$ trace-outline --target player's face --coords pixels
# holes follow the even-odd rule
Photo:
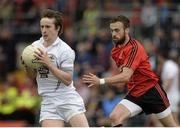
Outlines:
[[[116,23],[111,23],[110,26],[112,37],[112,39],[115,45],[118,46],[116,45],[121,45],[125,43],[125,30],[123,24],[120,22],[114,22]]]
[[[40,22],[41,32],[43,38],[47,43],[51,43],[55,41],[58,36],[58,28],[57,30],[54,23],[55,21],[53,20],[56,20],[52,18],[48,18],[44,17],[46,18],[42,18]]]

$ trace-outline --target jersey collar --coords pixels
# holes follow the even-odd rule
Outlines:
[[[52,45],[49,46],[56,46],[60,41],[61,43],[61,40],[58,36]],[[44,40],[42,36],[40,39],[41,44],[43,45]]]

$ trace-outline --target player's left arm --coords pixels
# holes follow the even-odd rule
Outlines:
[[[55,64],[50,63],[48,66],[49,69],[54,75],[55,76],[63,83],[68,86],[69,85],[71,84],[72,80],[72,74],[64,71],[60,69],[55,66],[53,65]]]
[[[48,53],[43,51],[40,49],[38,50],[41,52],[36,52],[36,56],[39,60],[39,62],[44,63],[52,73],[55,77],[56,77],[63,83],[68,86],[69,85],[71,84],[72,80],[72,73],[68,72],[66,72],[60,69],[52,63],[49,57],[48,58]]]

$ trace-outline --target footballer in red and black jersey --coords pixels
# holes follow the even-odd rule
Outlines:
[[[132,90],[130,92],[130,95],[135,96],[135,97],[140,96],[156,85],[158,80],[159,80],[159,77],[152,71],[151,66],[148,59],[149,59],[147,54],[143,46],[136,40],[132,38],[130,38],[130,40],[124,46],[120,47],[114,47],[111,52],[112,57],[115,62],[117,66],[121,71],[123,68],[124,67],[131,68],[134,72],[131,78],[128,83],[128,90]]]

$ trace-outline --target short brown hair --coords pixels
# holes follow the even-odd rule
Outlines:
[[[49,9],[45,9],[45,11],[44,9],[41,15],[41,18],[46,18],[44,17],[50,18],[54,18],[55,20],[55,24],[56,30],[59,26],[60,28],[60,29],[58,33],[59,37],[62,32],[63,26],[63,21],[62,16],[63,14],[61,12]]]
[[[125,28],[129,28],[130,26],[130,22],[128,18],[122,15],[120,15],[110,20],[110,23],[120,22],[123,23],[123,24]]]

